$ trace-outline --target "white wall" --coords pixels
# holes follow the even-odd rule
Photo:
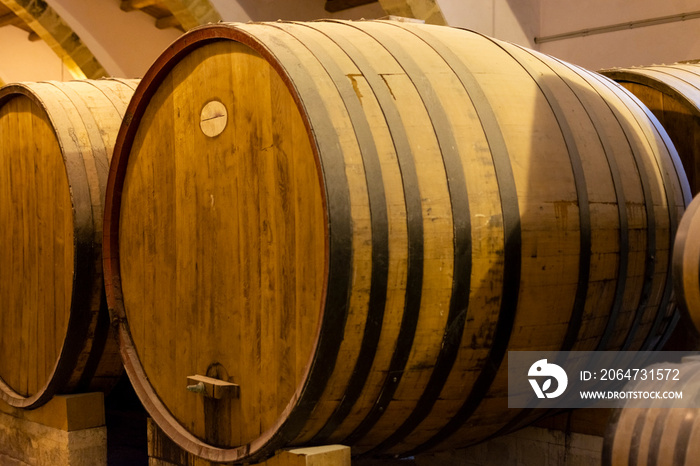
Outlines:
[[[538,47],[541,51],[594,70],[610,67],[645,65],[700,58],[700,18],[681,22],[652,26],[543,43]],[[541,36],[547,36],[590,28],[700,11],[700,0],[541,0]]]
[[[178,30],[173,28],[159,31],[154,25],[155,19],[140,11],[124,12],[119,8],[120,0],[45,0],[74,31],[111,76],[134,78],[141,77],[165,48],[182,33]]]
[[[700,19],[696,19],[667,24],[536,44],[534,38],[547,36],[603,26],[700,11],[700,0],[437,0],[449,25],[471,29],[501,39],[527,46],[594,70],[610,67],[642,65],[673,62],[700,58]]]
[[[27,38],[28,33],[15,27],[1,27],[0,32],[0,79],[6,83],[25,81],[55,80],[60,81],[72,79],[72,75],[55,53],[42,41],[29,42]]]
[[[540,22],[540,0],[437,0],[449,26],[467,28],[503,40],[534,48],[534,37],[538,34]]]

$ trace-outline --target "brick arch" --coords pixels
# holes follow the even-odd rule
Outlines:
[[[448,25],[437,0],[379,0],[380,5],[388,15],[419,19],[424,21],[429,24]]]
[[[209,0],[164,0],[165,4],[183,28],[185,30],[204,24],[217,22],[223,19],[218,11],[212,5]]]

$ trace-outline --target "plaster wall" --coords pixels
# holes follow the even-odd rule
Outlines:
[[[27,39],[28,33],[15,27],[2,27],[0,31],[0,80],[5,83],[25,81],[34,81],[53,80],[62,81],[72,79],[72,75],[64,65],[62,61],[44,41],[31,42]]]
[[[541,51],[594,70],[610,67],[649,65],[656,63],[667,63],[700,58],[700,36],[697,32],[700,27],[700,18],[670,23],[636,28],[541,43],[538,47]],[[700,13],[700,0],[689,0],[541,0],[540,37],[546,38],[553,35],[599,27],[689,13]]]
[[[535,48],[534,37],[538,34],[540,22],[540,0],[438,0],[438,4],[441,8],[449,26],[467,28],[503,40],[509,41],[531,48]]]
[[[537,43],[534,38],[545,38],[549,36],[599,27],[683,14],[700,12],[700,0],[585,0],[437,0],[450,26],[463,27],[532,48],[593,70],[610,67],[644,65],[673,62],[700,58],[700,35],[696,34],[700,26],[700,19],[695,19],[573,38]]]

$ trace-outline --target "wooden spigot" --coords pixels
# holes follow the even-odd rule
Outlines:
[[[239,386],[233,383],[201,375],[187,376],[187,390],[197,393],[209,398],[219,399],[226,398],[239,398]]]

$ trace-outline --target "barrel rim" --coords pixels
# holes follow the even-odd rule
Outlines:
[[[670,310],[664,323],[664,313],[658,314],[646,338],[643,343],[643,347],[653,347],[657,349],[662,348],[670,337],[680,317],[672,297],[674,289],[672,268],[673,262],[674,235],[678,232],[681,220],[680,215],[671,205],[667,185],[665,181],[672,174],[661,169],[661,175],[664,182],[664,190],[666,194],[671,234],[669,238],[669,252],[667,274],[667,279],[661,307]],[[678,180],[684,209],[687,209],[692,201],[691,189],[680,155],[665,128],[654,114],[637,96],[623,87],[624,95],[631,99],[646,115],[651,124],[649,129],[654,131],[666,147],[672,167]],[[653,82],[666,86],[666,83],[652,79]],[[688,102],[686,98],[681,95],[682,99]],[[661,161],[657,157],[657,164]],[[666,328],[662,327],[666,322]],[[668,88],[675,92],[673,88]]]
[[[330,263],[329,201],[318,147],[308,114],[289,74],[262,41],[235,23],[219,23],[200,26],[192,29],[173,42],[154,62],[139,83],[127,108],[115,143],[106,190],[103,232],[103,262],[106,297],[111,319],[118,329],[120,352],[126,373],[144,407],[162,431],[184,450],[205,460],[223,462],[264,459],[286,444],[304,424],[310,413],[326,382],[319,372],[318,358],[337,353],[341,340],[328,338],[326,346],[320,349],[321,336],[334,310],[327,305]],[[155,392],[139,360],[129,328],[124,305],[120,272],[119,233],[122,191],[131,147],[148,104],[155,94],[163,80],[181,60],[194,50],[209,44],[221,41],[233,41],[249,47],[261,55],[278,74],[288,89],[299,111],[311,144],[323,203],[325,255],[322,292],[320,297],[321,307],[313,345],[302,376],[302,382],[272,427],[247,444],[231,448],[216,447],[196,437],[178,422]],[[308,387],[314,385],[316,394],[308,395]]]
[[[28,396],[21,395],[0,378],[0,398],[14,408],[33,409],[45,404],[54,396],[66,388],[83,349],[82,342],[88,334],[91,320],[84,317],[89,312],[89,302],[92,295],[91,289],[96,280],[102,280],[102,271],[90,265],[96,262],[99,254],[99,245],[95,248],[92,210],[79,207],[76,202],[76,193],[79,189],[89,199],[88,179],[81,164],[71,164],[67,159],[67,151],[74,152],[82,160],[81,151],[75,142],[65,140],[60,133],[61,121],[48,111],[46,103],[42,98],[39,86],[54,85],[51,81],[36,83],[13,83],[0,88],[0,107],[12,99],[21,96],[28,98],[42,110],[50,122],[52,130],[61,150],[67,180],[70,188],[69,193],[72,205],[73,233],[73,279],[68,319],[62,347],[57,360],[43,387],[35,394]]]
[[[618,83],[628,82],[629,83],[643,85],[661,92],[672,97],[677,101],[690,109],[694,115],[700,117],[700,102],[694,102],[686,95],[672,86],[672,85],[664,81],[650,76],[644,73],[646,68],[643,67],[639,68],[626,68],[605,70],[601,70],[599,73]],[[681,79],[670,75],[668,76],[677,79]],[[665,68],[671,68],[666,65]]]

